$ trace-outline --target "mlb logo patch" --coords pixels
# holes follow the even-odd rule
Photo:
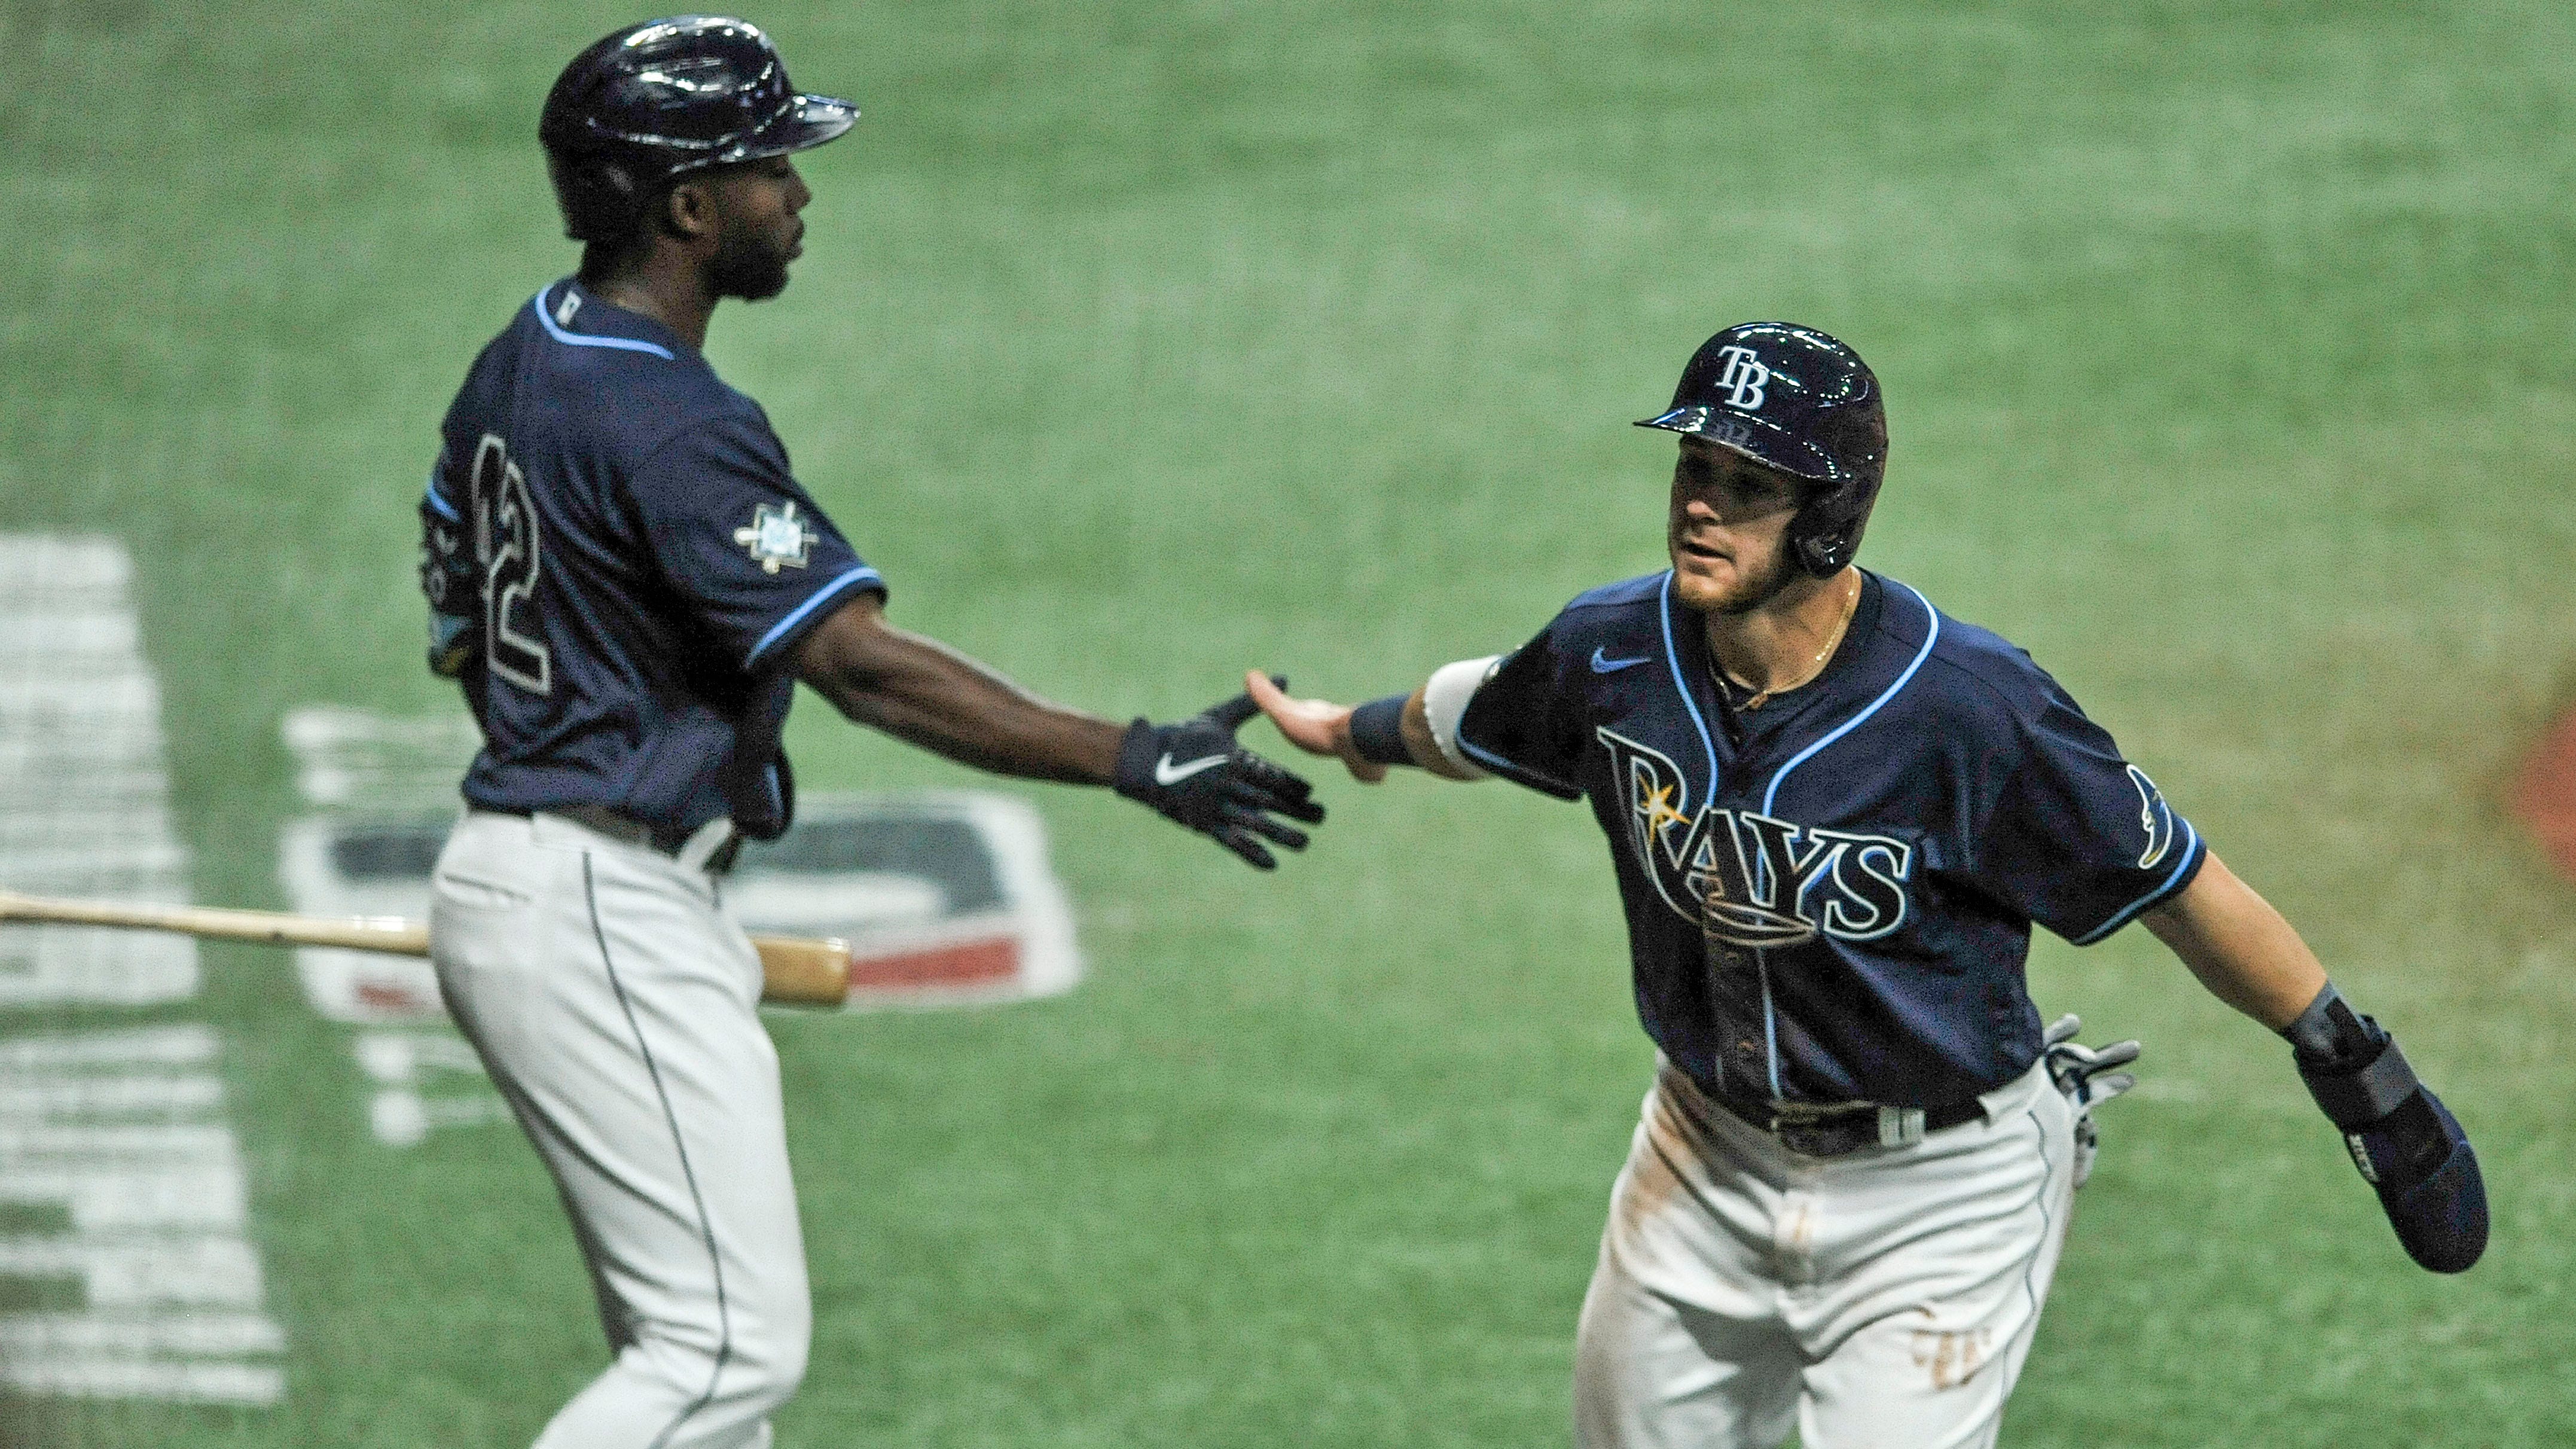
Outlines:
[[[750,523],[734,532],[734,541],[746,547],[749,557],[768,574],[777,574],[782,567],[807,568],[811,547],[819,538],[806,520],[797,514],[797,504],[791,500],[775,508],[765,503],[758,506]]]

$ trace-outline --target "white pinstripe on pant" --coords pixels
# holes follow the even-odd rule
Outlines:
[[[756,1449],[769,1443],[768,1415],[793,1394],[804,1372],[812,1317],[773,1046],[757,1016],[760,963],[707,874],[568,820],[470,812],[453,831],[434,873],[431,948],[445,1001],[555,1179],[592,1278],[614,1360],[545,1427],[539,1449]]]

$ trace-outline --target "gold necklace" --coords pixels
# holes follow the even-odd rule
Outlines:
[[[1776,696],[1802,686],[1821,672],[1826,660],[1841,641],[1855,612],[1861,588],[1856,578],[1835,625],[1825,643],[1795,680],[1756,691],[1736,709],[1743,712],[1756,710]],[[1735,679],[1717,664],[1712,651],[1711,659],[1722,685],[1734,685],[1747,689],[1754,688]]]

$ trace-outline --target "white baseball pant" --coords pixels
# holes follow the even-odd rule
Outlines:
[[[1995,1444],[2006,1400],[2029,1351],[2072,1209],[2073,1113],[2041,1067],[1984,1097],[1985,1115],[1900,1147],[1867,1147],[1837,1158],[1804,1157],[1715,1105],[1671,1065],[1662,1062],[1616,1186],[1595,1272],[1582,1309],[1576,1345],[1575,1440],[1582,1449],[1726,1449],[1783,1444],[1794,1427],[1805,1449],[1964,1449]]]
[[[538,1449],[760,1449],[771,1442],[767,1416],[794,1393],[805,1367],[812,1322],[807,1277],[787,1148],[776,1052],[757,1016],[762,969],[708,873],[560,817],[469,813],[453,831],[436,866],[430,936],[444,1000],[554,1177],[591,1275],[614,1360],[544,1428]]]

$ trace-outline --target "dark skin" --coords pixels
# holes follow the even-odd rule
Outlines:
[[[795,650],[791,662],[798,676],[848,717],[959,762],[1001,774],[1078,784],[1109,784],[1126,727],[1094,715],[1044,700],[967,656],[884,621],[881,600],[871,594],[844,605],[808,634]]]
[[[840,607],[805,635],[790,657],[790,668],[847,717],[972,767],[1023,778],[1096,785],[1110,784],[1126,726],[1044,700],[962,653],[886,622],[880,597],[865,593]],[[744,294],[745,276],[783,285],[785,265],[800,255],[810,191],[787,156],[763,158],[691,175],[672,187],[640,239],[610,271],[584,280],[595,296],[668,326],[694,348],[703,349],[713,310],[724,296]]]
[[[692,174],[670,188],[640,239],[608,274],[584,279],[593,293],[625,309],[658,320],[702,351],[714,307],[725,294],[719,260],[729,247],[763,252],[782,267],[800,254],[805,225],[799,215],[813,195],[788,157],[777,155]]]

